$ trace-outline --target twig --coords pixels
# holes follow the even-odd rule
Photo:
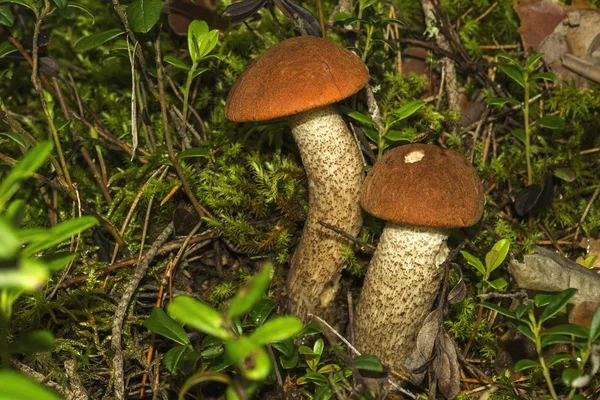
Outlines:
[[[111,347],[115,352],[113,360],[114,388],[114,392],[116,400],[125,400],[125,394],[124,375],[123,366],[123,351],[121,346],[122,336],[122,331],[125,315],[130,305],[134,294],[138,286],[145,274],[150,264],[160,248],[166,241],[173,231],[174,225],[172,221],[163,230],[146,254],[146,257],[139,263],[126,288],[120,301],[113,321]]]
[[[81,381],[80,377],[75,367],[75,362],[71,359],[67,359],[64,364],[67,375],[71,388],[73,391],[74,395],[77,400],[87,400],[89,397],[87,392]]]
[[[600,193],[600,188],[597,188],[594,192],[584,211],[584,212],[577,226],[576,232],[574,238],[574,240],[575,244],[578,240],[579,232],[580,234],[581,225],[585,220],[593,204],[597,198]]]
[[[72,391],[62,386],[57,383],[52,381],[48,381],[47,376],[44,375],[36,371],[27,365],[22,363],[15,359],[11,359],[10,362],[13,367],[31,378],[36,381],[43,384],[48,387],[54,390],[63,396],[68,400],[77,400],[77,398]]]
[[[361,250],[371,255],[376,249],[376,247],[364,242],[357,238],[356,238],[343,230],[335,226],[322,221],[318,221],[320,225],[333,231],[340,235],[356,244]]]

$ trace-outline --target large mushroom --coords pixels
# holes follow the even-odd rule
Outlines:
[[[356,346],[363,352],[375,355],[396,371],[406,372],[405,362],[414,348],[417,334],[425,318],[430,311],[439,289],[442,276],[440,266],[445,260],[448,254],[447,240],[450,228],[471,226],[479,220],[483,212],[484,196],[480,180],[472,166],[459,153],[432,145],[413,144],[399,147],[389,152],[375,164],[366,177],[361,196],[362,207],[371,214],[387,221],[366,275],[361,295],[356,308],[354,333]]]
[[[362,88],[369,80],[368,69],[358,57],[331,40],[309,36],[287,39],[273,46],[255,60],[237,80],[229,93],[225,110],[227,118],[233,121],[263,121],[288,116],[292,132],[300,153],[308,181],[309,205],[303,232],[292,259],[287,285],[289,302],[288,311],[306,320],[310,311],[330,321],[334,318],[335,277],[343,265],[342,246],[348,242],[339,235],[320,225],[319,220],[336,226],[352,235],[358,234],[362,221],[359,199],[363,175],[363,164],[359,148],[343,119],[331,104],[350,96]]]

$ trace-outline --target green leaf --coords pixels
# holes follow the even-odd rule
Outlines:
[[[195,20],[190,23],[188,30],[188,50],[190,54],[192,61],[197,62],[202,58],[200,57],[198,41],[202,40],[203,37],[208,33],[209,29],[208,24],[204,21]]]
[[[425,106],[426,102],[422,100],[416,100],[408,103],[402,106],[397,110],[395,112],[391,113],[393,122],[389,122],[390,125],[401,120],[405,119],[409,117],[415,113],[424,106]]]
[[[224,322],[223,318],[219,312],[213,308],[192,297],[186,296],[177,296],[168,307],[168,312],[176,319],[196,329],[208,334],[224,339],[228,339],[231,335],[224,327]]]
[[[4,262],[10,262],[11,264],[18,262],[16,259],[19,251],[21,247],[21,243],[15,229],[11,224],[11,222],[8,218],[0,217],[0,236],[2,239],[0,242],[0,260]]]
[[[500,64],[499,63],[498,68],[507,75],[514,81],[524,88],[525,86],[525,82],[523,73],[521,69],[516,67],[517,66]]]
[[[351,15],[343,12],[339,12],[334,15],[334,20],[335,22],[339,22],[347,20],[349,18],[351,18]]]
[[[348,112],[348,116],[368,126],[370,126],[376,129],[378,129],[378,127],[376,123],[372,120],[370,116],[361,113],[357,111],[353,111],[349,113]]]
[[[488,99],[487,97],[487,102],[489,105],[493,105],[501,107],[505,105],[507,103],[517,106],[521,104],[518,100],[512,98],[500,97],[489,97]]]
[[[558,353],[551,356],[546,363],[548,367],[550,367],[560,362],[565,361],[571,360],[572,356],[568,353]]]
[[[375,356],[367,354],[364,354],[353,358],[353,363],[355,367],[361,370],[376,372],[384,372],[383,366],[378,358]]]
[[[27,149],[31,146],[31,143],[27,136],[23,134],[12,132],[2,132],[0,135],[6,136],[7,137],[14,141],[14,142]]]
[[[69,1],[67,4],[67,8],[71,8],[76,9],[83,11],[88,14],[88,16],[92,18],[92,25],[96,24],[95,23],[95,19],[94,15],[90,9],[86,6],[77,1]]]
[[[495,311],[502,315],[514,320],[516,319],[516,317],[515,313],[508,310],[503,307],[500,306],[493,303],[485,302],[484,302],[480,305],[482,306]]]
[[[542,332],[542,336],[556,334],[571,335],[576,337],[583,338],[587,339],[590,335],[590,331],[585,327],[577,325],[571,324],[561,324],[548,329]]]
[[[552,293],[540,293],[535,295],[534,299],[534,303],[536,307],[542,307],[547,305],[552,301],[554,294]]]
[[[20,226],[25,216],[26,206],[25,201],[20,199],[11,201],[8,206],[5,214],[5,218],[9,220],[8,225],[12,224],[14,226]],[[11,235],[19,237],[19,234],[9,227],[8,229]],[[21,243],[18,243],[17,242],[16,248],[19,248]],[[0,222],[2,219],[0,216]],[[0,236],[4,238],[4,235]],[[20,240],[15,241],[20,242]]]
[[[146,33],[152,29],[158,21],[160,17],[162,6],[162,0],[136,0],[127,7],[127,14],[129,23],[132,30],[136,32]]]
[[[536,65],[541,58],[543,57],[543,53],[535,53],[526,60],[525,64],[525,68],[530,71],[532,71],[536,69]]]
[[[578,291],[574,288],[570,288],[563,291],[553,295],[553,299],[544,310],[540,316],[538,321],[543,322],[551,318],[561,310],[576,293]]]
[[[524,129],[520,128],[516,128],[511,130],[511,134],[514,136],[523,143],[525,144],[526,140],[526,133]]]
[[[236,339],[229,340],[225,342],[226,353],[231,362],[239,368],[247,379],[258,381],[263,380],[267,377],[271,369],[271,363],[268,355],[265,350],[252,340],[243,336]]]
[[[557,167],[554,171],[554,176],[555,176],[564,181],[569,182],[574,182],[577,177],[577,173],[575,169],[570,167]]]
[[[39,330],[26,333],[16,338],[9,346],[8,351],[12,354],[31,354],[41,352],[48,352],[53,349],[55,340],[51,332],[44,330]]]
[[[303,325],[300,319],[292,316],[285,316],[283,317],[275,317],[266,322],[264,325],[257,327],[255,331],[250,335],[250,339],[260,345],[286,340],[296,334],[302,329]]]
[[[52,149],[52,144],[49,142],[40,142],[37,146],[29,150],[24,156],[2,181],[0,184],[0,211],[4,210],[6,203],[20,187],[23,180],[30,177],[46,160]]]
[[[79,51],[85,51],[93,49],[125,33],[122,29],[118,28],[105,31],[86,37],[82,38],[74,44],[74,50]]]
[[[187,65],[186,63],[171,55],[166,55],[163,60],[165,62],[174,66],[177,68],[185,70],[190,70],[191,66]]]
[[[267,298],[262,298],[264,299],[259,300],[253,308],[251,312],[251,319],[255,326],[262,325],[266,320],[277,304],[271,300]]]
[[[67,251],[60,252],[46,255],[38,259],[43,262],[48,269],[53,272],[58,271],[65,267],[68,263],[72,261],[77,257],[77,253],[71,253]]]
[[[551,72],[543,72],[545,73],[536,74],[531,77],[532,80],[539,80],[537,79],[552,81],[552,82],[556,81],[557,77],[556,74],[555,74]]]
[[[591,341],[594,341],[600,337],[600,307],[597,307],[590,324],[590,336]]]
[[[523,322],[525,321],[519,321],[515,326],[516,329],[530,339],[535,342],[535,336],[531,328],[529,321]]]
[[[557,115],[546,115],[536,121],[535,124],[551,129],[563,129],[565,124],[565,120],[559,116]]]
[[[541,341],[542,347],[545,347],[554,344],[572,344],[574,340],[569,337],[561,335],[553,334],[555,335],[547,334],[542,337]]]
[[[485,272],[486,272],[485,268],[482,262],[476,257],[464,250],[460,252],[463,256],[467,262],[467,263],[473,267],[483,276],[485,276]]]
[[[520,372],[528,369],[540,367],[539,363],[533,360],[526,359],[522,359],[522,360],[517,361],[514,366],[515,373],[516,372]]]
[[[7,56],[7,55],[17,51],[17,50],[11,43],[6,41],[7,42],[4,42],[0,43],[0,58]]]
[[[209,71],[209,68],[197,68],[192,75],[192,79],[193,79],[204,73],[204,72]]]
[[[182,358],[188,347],[184,345],[185,346],[176,346],[170,349],[164,356],[162,362],[169,372],[174,373],[179,363]]]
[[[8,6],[0,6],[0,25],[9,26],[7,27],[12,27],[14,23],[14,16],[12,12]]]
[[[414,135],[411,131],[405,130],[395,130],[389,129],[385,134],[385,139],[393,142],[402,141],[406,141],[410,142],[414,139]]]
[[[42,284],[46,283],[49,277],[49,271],[43,263],[37,260],[25,258],[20,260],[19,268],[0,268],[0,289],[11,289],[19,291],[33,292],[39,288]]]
[[[576,379],[580,377],[582,375],[582,371],[572,368],[566,368],[562,373],[562,379],[566,386],[571,386],[572,382]]]
[[[497,279],[491,281],[487,281],[488,285],[497,290],[501,290],[505,288],[507,286],[507,282],[505,279],[501,278],[497,278]]]
[[[245,314],[249,310],[259,301],[269,286],[270,282],[272,266],[271,264],[266,264],[261,271],[254,276],[236,295],[231,302],[227,315],[230,318],[241,316]]]
[[[56,394],[43,386],[19,373],[8,369],[0,370],[0,398],[4,400],[29,400],[33,399],[38,400],[61,400],[61,398]]]
[[[67,0],[53,0],[57,7],[62,10],[66,8],[67,4]]]
[[[501,239],[494,245],[490,252],[487,253],[486,258],[486,266],[488,275],[500,266],[505,259],[508,253],[510,246],[510,242],[506,239]]]
[[[285,369],[289,369],[294,368],[297,366],[299,359],[299,353],[295,352],[290,356],[292,357],[286,358],[285,356],[279,357],[280,362],[281,366]]]
[[[182,345],[190,344],[190,341],[183,327],[178,323],[159,307],[154,307],[150,317],[144,321],[143,325],[151,331],[174,341]]]
[[[66,240],[75,235],[96,225],[98,222],[95,217],[89,216],[77,218],[67,220],[49,229],[47,238],[40,241],[33,242],[23,249],[23,254],[26,258],[35,254],[35,253],[49,248]]]
[[[205,157],[210,155],[210,149],[206,148],[202,148],[196,147],[198,148],[191,148],[179,154],[179,159],[189,158],[200,157]]]
[[[507,54],[503,53],[496,54],[497,58],[507,61],[514,66],[520,69],[522,67],[521,66],[518,60]]]
[[[293,356],[293,354],[297,354],[294,342],[292,338],[290,338],[285,340],[277,342],[272,343],[272,348],[276,349],[278,351],[283,354],[284,357],[288,357],[289,358]]]
[[[40,2],[35,0],[0,0],[0,4],[3,3],[10,3],[18,5],[23,6],[33,11],[36,17],[38,17],[39,13],[38,11],[39,9]]]

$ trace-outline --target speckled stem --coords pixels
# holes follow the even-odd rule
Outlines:
[[[338,274],[344,263],[341,247],[349,242],[336,233],[320,225],[319,220],[335,226],[352,235],[357,235],[362,225],[362,219],[359,198],[363,177],[363,166],[359,149],[344,121],[332,106],[326,106],[291,117],[292,132],[298,146],[308,181],[309,195],[309,209],[303,232],[291,261],[291,267],[288,278],[288,311],[307,321],[307,313],[312,312],[331,323],[335,323],[338,312],[333,301],[338,290]]]
[[[416,336],[425,318],[429,313],[440,287],[442,275],[440,267],[448,255],[446,243],[448,232],[444,230],[433,228],[407,226],[388,222],[382,234],[379,244],[370,264],[356,309],[354,335],[356,347],[363,353],[375,355],[395,371],[406,373],[405,362],[415,346]]]

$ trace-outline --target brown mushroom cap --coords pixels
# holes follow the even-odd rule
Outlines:
[[[303,36],[285,40],[273,46],[254,60],[238,79],[230,91],[226,102],[225,113],[229,120],[240,122],[268,120],[291,115],[334,103],[352,95],[365,86],[369,79],[368,70],[361,59],[332,40],[310,36]]]
[[[482,185],[478,176],[472,165],[459,154],[454,151],[432,145],[413,144],[398,147],[389,152],[375,164],[366,177],[361,195],[361,206],[371,214],[385,220],[403,224],[443,228],[466,227],[474,224],[480,219],[483,212],[484,196]]]

